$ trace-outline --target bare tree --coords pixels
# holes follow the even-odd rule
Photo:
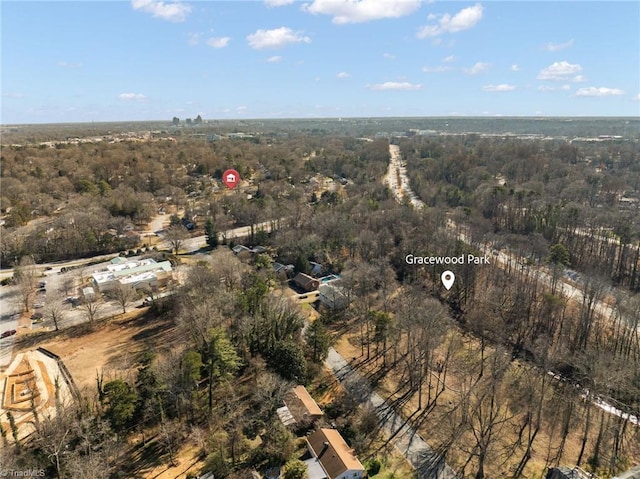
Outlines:
[[[576,332],[574,344],[571,346],[577,351],[584,350],[589,342],[597,319],[597,306],[604,295],[606,286],[606,281],[593,273],[591,274],[585,274],[581,285],[582,297],[582,301],[579,316],[578,328]]]
[[[352,266],[343,274],[343,283],[349,292],[349,296],[355,298],[354,304],[354,308],[360,318],[360,329],[361,355],[364,355],[365,345],[366,347],[366,358],[370,359],[371,319],[370,312],[376,299],[374,294],[377,290],[377,270],[375,266],[365,262],[359,263],[353,262],[348,266]]]
[[[20,261],[18,266],[14,269],[14,274],[19,291],[21,301],[24,311],[28,311],[31,307],[35,293],[37,270],[33,256],[24,256]]]
[[[103,303],[96,293],[92,293],[84,295],[82,303],[82,307],[85,311],[86,315],[90,322],[93,322],[96,318],[99,311],[103,305]]]
[[[184,242],[187,238],[188,234],[182,226],[178,224],[170,227],[166,230],[166,234],[165,239],[170,243],[171,250],[174,254],[178,254],[179,251],[182,247]]]
[[[58,331],[60,323],[66,316],[66,311],[64,307],[62,299],[60,295],[55,293],[50,295],[45,305],[43,310],[43,314],[46,319],[50,319],[54,324],[55,330]]]
[[[475,479],[484,479],[486,475],[485,469],[486,465],[496,462],[501,453],[499,444],[505,428],[512,415],[508,408],[506,396],[501,385],[502,380],[510,362],[500,349],[484,359],[488,364],[484,367],[485,375],[479,380],[472,380],[467,384],[468,388],[461,399],[461,405],[464,409],[464,415],[469,437],[460,448],[469,455],[463,471],[470,463],[475,462]]]
[[[129,285],[116,282],[114,286],[107,294],[107,296],[113,299],[120,305],[122,309],[122,313],[125,314],[127,305],[136,299],[138,295],[137,291],[133,287]]]
[[[72,436],[72,412],[69,410],[63,414],[52,417],[45,416],[42,422],[37,425],[34,441],[38,447],[49,459],[55,469],[57,477],[62,477],[61,474],[63,467],[64,456]]]
[[[71,291],[72,291],[75,284],[75,280],[72,276],[66,275],[62,282],[60,290],[64,293],[65,296],[69,296]]]

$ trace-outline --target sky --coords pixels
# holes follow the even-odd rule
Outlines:
[[[182,1],[162,0],[100,1],[0,1],[1,28],[0,123],[5,124],[145,120],[194,119],[198,114],[204,119],[424,116],[640,116],[640,1],[516,1],[346,0]]]

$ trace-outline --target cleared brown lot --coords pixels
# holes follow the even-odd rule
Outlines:
[[[43,347],[60,356],[71,373],[79,389],[96,389],[96,374],[103,372],[106,379],[110,375],[132,373],[131,369],[142,352],[150,349],[156,351],[160,349],[175,347],[180,341],[171,318],[155,317],[148,312],[148,308],[140,308],[104,321],[76,326],[57,333],[51,333],[26,337],[17,345],[20,351]]]

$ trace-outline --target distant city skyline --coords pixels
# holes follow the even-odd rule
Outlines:
[[[435,2],[416,0],[348,0],[182,1],[136,0],[65,2],[2,1],[1,123],[5,124],[34,123],[172,120],[176,118],[230,119],[409,116],[640,116],[640,2],[542,1]]]

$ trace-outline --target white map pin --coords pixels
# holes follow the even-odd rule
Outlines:
[[[455,280],[455,276],[453,272],[452,272],[448,270],[443,272],[441,276],[441,280],[445,288],[448,290],[451,288]]]

